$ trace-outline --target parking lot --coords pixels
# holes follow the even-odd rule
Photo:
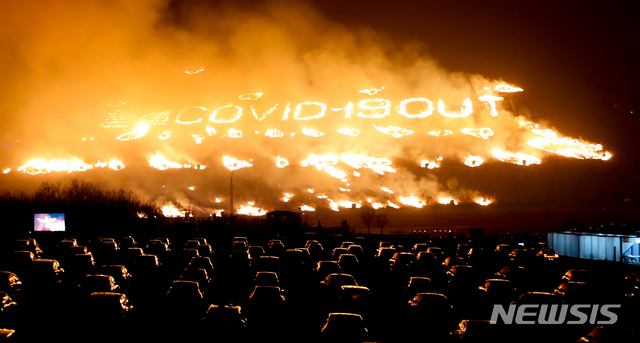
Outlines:
[[[435,238],[402,236],[371,236],[304,234],[284,236],[263,233],[235,234],[190,233],[174,234],[162,232],[128,237],[67,237],[56,235],[43,235],[4,240],[0,271],[13,272],[20,282],[2,279],[2,289],[13,302],[5,301],[0,327],[16,331],[8,338],[18,341],[33,341],[37,339],[63,338],[67,341],[108,338],[124,341],[155,339],[178,341],[189,339],[228,341],[367,341],[384,342],[515,341],[576,342],[597,326],[597,316],[583,324],[528,325],[489,323],[495,304],[621,304],[613,311],[618,316],[606,335],[633,340],[639,336],[632,330],[639,321],[637,287],[640,283],[636,267],[610,262],[573,259],[541,254],[545,237],[525,237],[502,240],[486,237]],[[543,300],[532,300],[531,294],[548,293]],[[571,269],[587,269],[586,273],[564,274]]]

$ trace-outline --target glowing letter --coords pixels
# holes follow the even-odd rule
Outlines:
[[[209,118],[210,121],[216,123],[229,123],[234,122],[239,119],[242,115],[242,108],[238,106],[236,106],[231,103],[231,104],[224,106],[221,107],[213,111]],[[225,108],[231,108],[232,106],[236,108],[236,116],[229,120],[216,119],[216,117],[219,111]]]
[[[176,123],[185,125],[194,124],[200,123],[202,121],[202,117],[194,121],[182,121],[180,120],[180,116],[190,109],[199,109],[203,111],[207,111],[207,108],[199,106],[193,106],[185,108],[179,112],[176,118]]]
[[[442,99],[439,100],[438,105],[438,112],[442,115],[446,117],[453,118],[461,118],[466,117],[472,114],[473,110],[472,109],[472,105],[471,100],[468,98],[464,100],[464,101],[460,112],[456,112],[448,113],[445,110],[445,108],[444,103]]]
[[[356,115],[361,118],[382,118],[388,116],[390,113],[391,102],[389,100],[380,98],[374,99],[366,99],[359,102],[358,107],[363,110],[368,110],[374,113],[370,115],[367,115],[361,112],[357,112]],[[372,103],[375,104],[377,103],[379,105],[371,105]]]
[[[409,118],[424,118],[431,115],[434,110],[433,103],[429,100],[425,98],[412,98],[406,99],[400,103],[397,109],[398,113]],[[417,101],[427,102],[427,109],[416,114],[411,114],[407,113],[407,109],[406,108],[409,103],[414,102],[419,102]]]
[[[316,102],[304,102],[298,104],[295,109],[294,112],[293,118],[296,120],[307,120],[318,119],[324,116],[326,112],[327,108],[327,107],[324,103]],[[306,117],[300,117],[303,105],[315,105],[320,107],[320,112],[314,115]]]

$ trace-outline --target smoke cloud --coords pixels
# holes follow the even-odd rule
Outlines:
[[[7,2],[0,17],[0,76],[1,148],[0,167],[12,170],[5,176],[21,180],[5,187],[25,187],[25,177],[40,182],[42,176],[16,176],[18,167],[37,157],[47,160],[77,157],[90,164],[115,158],[125,163],[125,170],[91,170],[80,176],[131,190],[160,202],[173,201],[209,212],[228,207],[229,183],[233,176],[237,205],[253,200],[261,209],[296,208],[302,204],[328,206],[322,195],[334,200],[398,202],[398,197],[414,195],[427,203],[446,196],[465,202],[491,196],[460,185],[454,176],[440,175],[420,166],[422,160],[462,163],[471,155],[483,157],[485,164],[499,161],[491,154],[494,148],[542,157],[547,153],[525,144],[533,135],[524,129],[505,95],[494,90],[503,80],[489,80],[481,76],[446,71],[425,53],[425,47],[418,43],[396,43],[367,28],[353,29],[331,21],[305,3],[293,1],[265,1],[253,7],[159,0],[119,1],[36,1]],[[355,169],[340,158],[343,153],[390,159],[395,170],[382,175],[366,168]],[[329,155],[339,158],[334,166],[347,174],[343,179],[302,163],[311,155]],[[159,153],[168,160],[191,167],[159,172],[149,166],[149,159]],[[251,162],[254,166],[231,172],[222,165],[223,155]],[[474,114],[453,118],[439,114],[440,100],[448,113],[461,112],[466,99],[470,99]],[[488,140],[461,132],[465,128],[490,128],[493,134]],[[409,118],[430,109],[426,100],[408,101],[403,117],[401,105],[409,98],[427,98],[434,108],[426,118]],[[491,102],[477,99],[485,94],[505,97],[492,113]],[[406,129],[401,138],[382,131],[391,127]],[[347,128],[361,132],[356,138],[336,131]],[[275,167],[278,155],[290,163],[284,168]],[[304,129],[324,133],[322,137],[305,136]],[[266,137],[267,130],[278,130],[284,137]],[[281,199],[286,191],[294,196],[286,205]],[[230,129],[242,131],[242,137],[234,138]]]

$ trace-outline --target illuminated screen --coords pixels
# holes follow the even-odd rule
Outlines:
[[[34,215],[34,231],[65,231],[66,228],[65,223],[65,213],[39,213]]]

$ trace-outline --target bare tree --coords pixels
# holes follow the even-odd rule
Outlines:
[[[375,211],[371,208],[365,208],[367,209],[363,209],[360,213],[360,218],[362,222],[367,228],[368,234],[370,234],[370,228],[374,221],[376,216]]]
[[[375,216],[376,225],[381,229],[380,233],[383,234],[383,230],[386,225],[388,224],[389,220],[387,216],[387,214],[379,214]]]

